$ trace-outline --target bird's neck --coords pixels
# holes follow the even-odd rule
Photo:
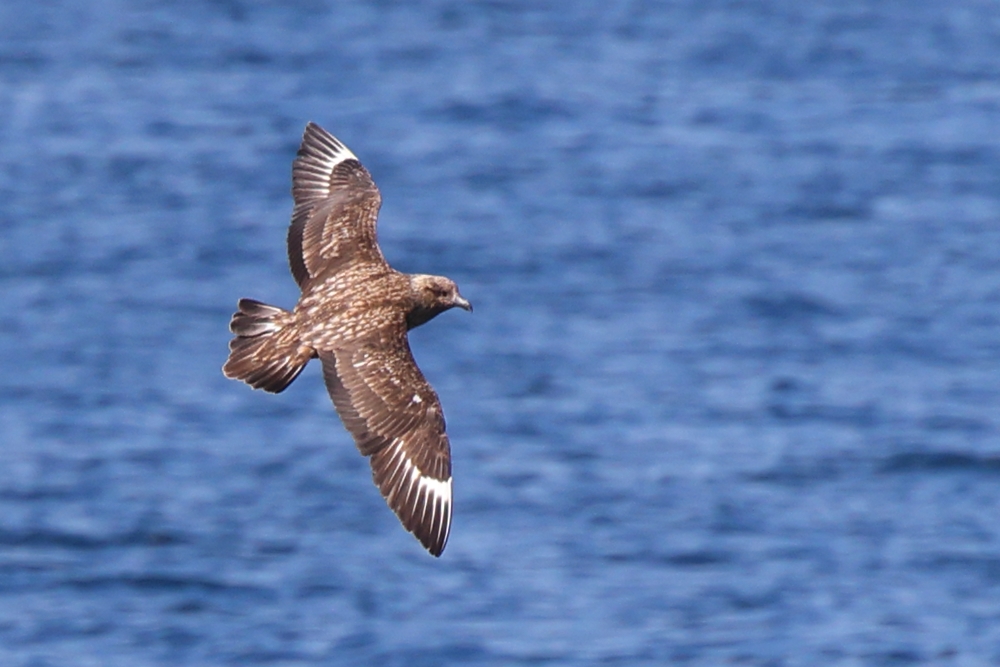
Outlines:
[[[406,321],[408,330],[415,328],[429,321],[445,310],[439,307],[427,307],[417,303],[407,314]]]

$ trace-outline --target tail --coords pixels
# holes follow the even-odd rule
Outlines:
[[[222,370],[227,378],[241,380],[252,386],[273,393],[280,393],[295,379],[314,355],[312,349],[300,343],[292,325],[292,314],[286,310],[249,299],[239,299],[238,310],[231,318],[230,329],[236,336],[230,343],[230,355]]]

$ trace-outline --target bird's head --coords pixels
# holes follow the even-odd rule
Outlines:
[[[437,315],[454,307],[458,307],[471,312],[473,308],[470,302],[461,296],[455,283],[447,277],[418,274],[410,276],[412,297],[414,305],[407,317],[408,328],[413,328],[428,321]]]

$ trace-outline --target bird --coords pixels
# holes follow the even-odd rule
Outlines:
[[[320,359],[325,385],[337,413],[362,455],[369,458],[373,481],[404,527],[435,557],[442,554],[450,534],[453,505],[451,451],[440,399],[417,365],[408,342],[408,331],[455,307],[472,312],[472,304],[461,295],[455,281],[442,276],[402,273],[392,268],[382,254],[375,234],[382,197],[369,172],[342,142],[313,122],[307,123],[292,169],[293,212],[286,239],[290,270],[302,293],[292,311],[241,297],[230,322],[229,356],[222,369],[225,376],[271,393],[283,392],[314,357]]]

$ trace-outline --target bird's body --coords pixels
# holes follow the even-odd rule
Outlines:
[[[369,174],[347,147],[313,123],[308,124],[293,169],[294,212],[288,235],[288,254],[292,272],[303,293],[294,310],[290,311],[242,298],[229,326],[236,336],[230,344],[230,356],[223,369],[225,375],[273,393],[284,391],[313,357],[321,359],[326,385],[339,415],[363,455],[370,457],[374,481],[405,527],[435,556],[442,552],[449,536],[452,506],[450,446],[438,397],[417,367],[407,341],[407,331],[454,307],[472,310],[451,280],[438,276],[402,274],[389,266],[378,247],[375,228],[381,197]]]

